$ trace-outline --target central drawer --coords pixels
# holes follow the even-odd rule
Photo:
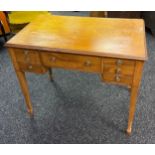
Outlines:
[[[95,72],[100,73],[101,71],[101,58],[97,57],[81,55],[70,54],[58,53],[47,53],[43,52],[45,53],[41,53],[41,56],[43,64],[47,67],[55,67],[69,69],[73,69],[82,71],[91,72]]]

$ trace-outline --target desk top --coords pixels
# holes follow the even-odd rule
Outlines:
[[[100,18],[86,17],[64,16],[42,15],[36,19],[28,25],[16,35],[6,43],[6,47],[11,47],[20,48],[41,50],[48,51],[68,53],[88,55],[103,56],[119,58],[133,59],[140,60],[147,60],[147,53],[145,39],[145,29],[143,20],[139,19],[128,19]]]

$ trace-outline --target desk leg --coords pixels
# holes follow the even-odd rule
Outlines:
[[[47,70],[49,70],[49,77],[50,81],[53,81],[52,70],[51,68]]]
[[[33,113],[33,111],[30,97],[28,87],[27,81],[25,75],[25,73],[21,71],[16,71],[17,76],[22,90],[23,94],[25,98],[27,108],[28,112],[28,113],[32,115]]]
[[[136,107],[136,103],[138,95],[138,91],[140,86],[141,79],[143,67],[143,62],[139,61],[137,61],[135,67],[134,75],[133,80],[133,81],[132,85],[131,90],[130,105],[129,110],[128,125],[127,130],[126,130],[129,135],[131,134],[133,121],[134,117],[134,115]]]
[[[17,76],[22,90],[23,94],[25,98],[27,108],[28,112],[32,115],[33,113],[32,106],[29,93],[27,81],[25,75],[26,74],[22,71],[21,71],[19,66],[16,60],[16,58],[14,50],[10,48],[9,51],[11,57],[16,73]]]

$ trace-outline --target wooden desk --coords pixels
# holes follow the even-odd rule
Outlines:
[[[147,54],[145,40],[144,20],[136,19],[113,19],[84,17],[58,16],[50,16],[40,16],[34,21],[27,26],[14,37],[6,43],[20,84],[25,98],[28,111],[31,115],[33,113],[27,82],[25,76],[25,72],[31,72],[43,74],[47,72],[51,68],[60,68],[76,70],[87,72],[93,72],[97,73],[101,76],[101,80],[108,83],[127,86],[131,91],[131,97],[130,102],[128,123],[127,132],[129,134],[131,133],[136,104],[137,97],[141,79],[144,61],[147,59]]]

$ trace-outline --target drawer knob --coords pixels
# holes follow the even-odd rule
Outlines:
[[[116,65],[120,65],[123,64],[123,60],[119,59],[118,59],[116,63],[118,64]]]
[[[28,55],[28,51],[26,50],[24,50],[24,54],[27,55]]]
[[[26,50],[24,50],[25,60],[27,63],[31,60],[30,59],[28,55],[28,51]]]
[[[90,62],[89,60],[85,62],[84,65],[88,67],[91,66],[91,60]]]
[[[53,62],[57,61],[56,60],[56,57],[52,57],[51,60]]]
[[[32,65],[29,65],[28,68],[31,69],[33,68]]]
[[[116,81],[119,82],[121,80],[119,74],[117,74],[115,78]]]
[[[120,74],[121,70],[120,68],[116,68],[116,74]]]

